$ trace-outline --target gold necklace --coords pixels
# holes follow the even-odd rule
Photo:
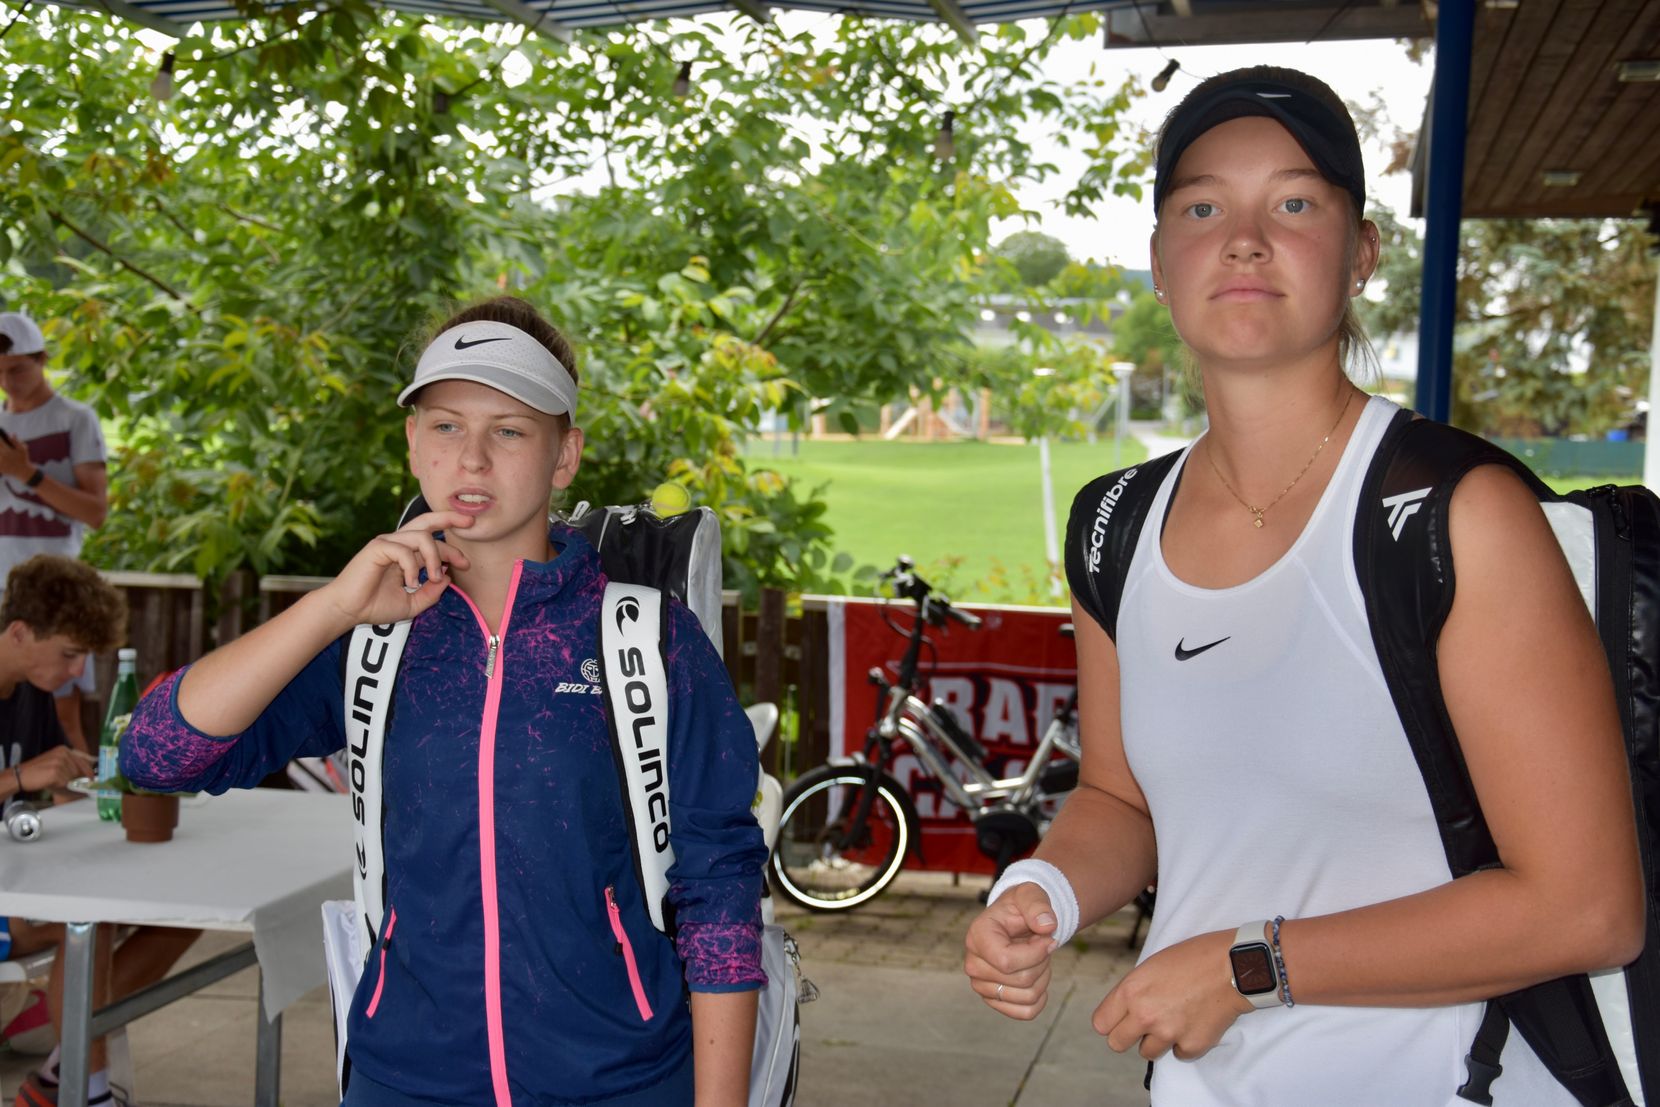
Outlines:
[[[1207,448],[1206,457],[1213,471],[1227,491],[1253,515],[1253,527],[1260,529],[1264,526],[1264,515],[1281,501],[1307,472],[1342,421],[1355,393],[1355,389],[1350,387],[1344,404],[1332,426],[1321,440],[1299,473],[1264,507],[1256,507],[1245,500],[1228,481],[1216,464],[1211,450]]]

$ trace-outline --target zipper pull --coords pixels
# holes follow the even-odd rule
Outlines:
[[[487,641],[489,646],[485,669],[485,675],[487,680],[493,677],[496,659],[500,643],[498,636],[492,634]]]

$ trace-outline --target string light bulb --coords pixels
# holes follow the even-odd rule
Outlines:
[[[933,157],[943,163],[953,160],[955,155],[954,128],[955,111],[947,110],[942,115],[941,122],[933,143]]]
[[[671,87],[671,93],[677,99],[684,99],[689,94],[692,74],[692,62],[688,60],[682,63],[678,73]]]
[[[158,101],[166,101],[171,99],[175,92],[175,84],[173,75],[175,64],[175,56],[172,50],[164,53],[160,66],[150,85],[151,96]]]
[[[1162,92],[1168,87],[1170,80],[1180,67],[1178,61],[1171,58],[1151,82],[1151,89],[1155,92]]]
[[[434,90],[432,97],[432,110],[435,115],[445,115],[449,113],[451,100],[450,94],[442,90]]]

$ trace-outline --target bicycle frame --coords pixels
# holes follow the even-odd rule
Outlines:
[[[874,733],[889,746],[900,738],[942,787],[953,804],[970,812],[1002,802],[1022,808],[1033,800],[1039,782],[1057,745],[1057,737],[1062,725],[1060,715],[1050,723],[1022,774],[1006,778],[994,778],[984,767],[966,758],[940,752],[951,748],[950,741],[933,718],[930,706],[902,685],[888,687],[888,706]],[[959,761],[971,779],[963,781],[950,769],[950,760]]]

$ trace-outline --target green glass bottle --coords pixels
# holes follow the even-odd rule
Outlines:
[[[136,649],[124,648],[118,651],[118,672],[100,738],[98,774],[99,781],[107,781],[118,774],[118,748],[120,737],[127,727],[138,698],[136,670]],[[122,802],[120,796],[112,792],[100,794],[96,801],[99,818],[106,821],[119,821]]]

